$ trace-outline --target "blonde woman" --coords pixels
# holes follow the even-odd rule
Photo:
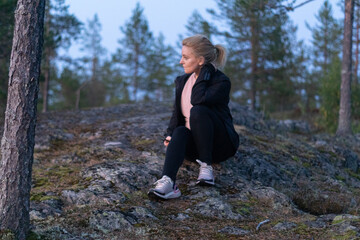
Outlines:
[[[198,162],[200,165],[200,172],[197,180],[197,184],[202,185],[215,185],[212,164],[224,161],[236,153],[239,143],[239,136],[235,131],[233,126],[232,117],[228,106],[231,83],[228,77],[217,68],[224,66],[226,59],[226,53],[224,48],[220,45],[213,45],[205,36],[197,35],[191,37],[184,39],[182,43],[182,57],[179,63],[184,67],[185,74],[176,78],[176,94],[173,112],[165,137],[164,144],[167,148],[162,178],[155,182],[155,187],[151,189],[148,194],[151,196],[166,199],[176,198],[181,196],[181,192],[175,184],[177,172],[185,159]]]

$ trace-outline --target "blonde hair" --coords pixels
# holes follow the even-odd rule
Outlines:
[[[192,48],[193,51],[196,57],[204,57],[205,61],[205,65],[207,63],[212,63],[216,67],[220,67],[220,68],[224,66],[226,62],[226,50],[221,44],[213,45],[207,37],[202,35],[195,35],[190,37],[186,38],[182,41],[182,45],[185,46]]]

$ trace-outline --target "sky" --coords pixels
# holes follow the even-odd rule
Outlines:
[[[85,23],[89,20],[93,18],[94,14],[98,14],[98,17],[102,25],[102,44],[107,50],[109,54],[114,53],[118,46],[118,40],[123,37],[120,29],[131,16],[137,2],[144,8],[144,14],[148,22],[151,31],[157,36],[161,32],[165,37],[165,42],[174,46],[179,39],[179,34],[184,34],[186,31],[185,25],[195,9],[206,19],[211,22],[213,19],[205,10],[211,8],[216,10],[216,4],[214,0],[65,0],[66,4],[69,5],[69,12],[75,15],[81,21]],[[317,14],[324,0],[315,0],[297,8],[294,12],[290,12],[289,15],[295,25],[298,26],[297,36],[298,40],[303,40],[309,44],[311,39],[311,34],[305,25],[305,20],[311,27],[316,24],[315,14]],[[339,0],[329,0],[333,8],[334,17],[338,19],[343,17],[339,6],[338,5]],[[69,56],[76,57],[80,55],[78,44],[74,44],[69,50]],[[307,0],[297,0],[298,4]]]

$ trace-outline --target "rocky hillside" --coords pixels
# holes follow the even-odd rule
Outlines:
[[[135,105],[121,105],[116,107],[41,114],[38,121],[31,198],[31,218],[32,228],[31,239],[261,239],[360,239],[360,218],[359,214],[360,196],[360,135],[347,138],[335,138],[328,135],[313,134],[310,127],[304,123],[293,121],[267,121],[258,114],[236,104],[231,104],[234,120],[241,144],[235,157],[215,167],[216,187],[202,187],[194,185],[198,172],[198,164],[188,162],[180,169],[177,182],[183,195],[178,199],[166,201],[148,199],[147,191],[160,176],[165,152],[162,142],[163,134],[170,117],[171,107],[155,103]]]

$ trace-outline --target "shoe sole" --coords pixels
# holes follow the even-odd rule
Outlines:
[[[181,194],[180,190],[176,190],[178,191],[167,193],[169,194],[163,195],[154,191],[149,191],[148,196],[152,198],[158,198],[167,200],[168,199],[172,199],[177,198],[181,196]]]
[[[214,186],[215,184],[215,182],[214,181],[201,179],[202,180],[198,180],[196,184],[202,186]]]

